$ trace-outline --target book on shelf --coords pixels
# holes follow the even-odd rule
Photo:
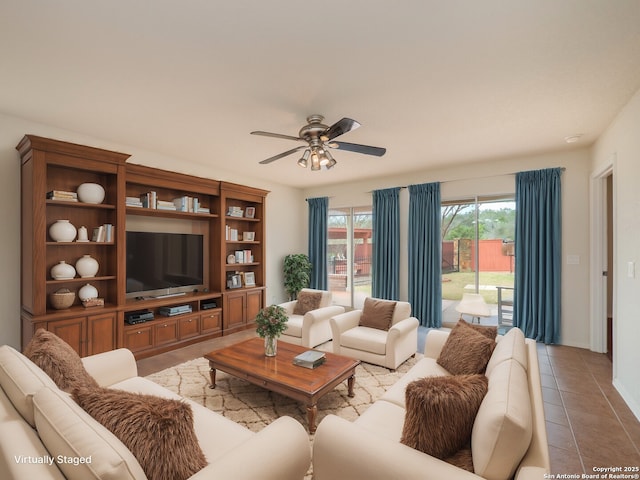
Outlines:
[[[108,223],[104,225],[105,231],[105,242],[113,242],[114,240],[114,227],[112,224]]]
[[[142,202],[142,206],[145,208],[156,209],[157,207],[157,193],[154,191],[149,191],[149,192],[141,194],[140,197],[140,201]]]
[[[236,263],[252,263],[253,261],[253,255],[251,250],[236,250],[235,253]]]
[[[238,230],[230,227],[229,225],[226,225],[225,230],[225,239],[228,241],[238,241]]]
[[[143,207],[143,204],[139,197],[132,197],[128,196],[125,198],[125,202],[126,206],[139,207]]]
[[[104,242],[104,227],[102,224],[101,226],[94,228],[93,232],[92,241],[95,242]]]
[[[299,366],[312,369],[317,367],[321,365],[326,361],[326,357],[325,353],[320,351],[314,350],[308,350],[296,356],[293,360],[293,364]]]
[[[169,201],[157,200],[156,203],[156,209],[161,210],[170,210],[175,211],[177,210],[176,205],[172,202],[174,201]]]
[[[175,206],[177,211],[186,212],[190,211],[189,210],[189,198],[191,198],[187,196],[183,196],[181,197],[177,197],[173,199],[173,202]]]
[[[235,206],[228,206],[227,216],[234,217],[243,217],[244,213],[243,209],[241,207]]]
[[[198,213],[209,213],[209,208],[201,207],[199,199],[197,197],[185,196],[187,195],[179,197],[174,198],[172,202],[175,206],[177,211],[185,212]],[[200,210],[207,210],[203,211]]]
[[[63,201],[78,202],[77,193],[68,191],[60,190],[52,190],[46,193],[46,199]]]
[[[113,242],[115,237],[115,227],[111,224],[104,224],[97,227],[96,226],[93,230],[92,240],[91,241],[99,243],[109,242]]]

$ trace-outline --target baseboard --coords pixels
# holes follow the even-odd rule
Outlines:
[[[640,404],[638,404],[622,383],[618,379],[614,379],[612,383],[627,405],[638,420],[640,422]]]

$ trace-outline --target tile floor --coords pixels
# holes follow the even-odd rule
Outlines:
[[[582,349],[563,346],[547,346],[539,344],[538,349],[548,440],[553,474],[572,473],[594,474],[594,467],[619,466],[640,466],[640,423],[612,385],[612,365],[607,356]]]
[[[612,385],[612,364],[605,355],[578,348],[562,346],[547,346],[540,344],[538,350],[542,381],[545,413],[552,474],[591,474],[594,467],[619,466],[640,466],[640,424]],[[255,335],[253,330],[242,332],[197,344],[138,361],[139,374],[143,376],[203,355],[212,350],[223,347]]]

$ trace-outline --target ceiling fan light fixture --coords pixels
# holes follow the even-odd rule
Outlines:
[[[330,126],[323,125],[324,116],[317,114],[307,116],[307,124],[301,128],[297,137],[288,135],[255,130],[251,134],[296,141],[306,145],[296,147],[260,161],[259,164],[268,164],[304,149],[303,155],[297,162],[300,167],[305,168],[311,163],[311,171],[317,171],[324,167],[328,169],[333,168],[337,163],[327,149],[339,148],[348,151],[381,157],[387,149],[359,144],[333,141],[334,139],[361,126],[357,121],[345,117]]]
[[[304,152],[302,157],[297,162],[300,167],[305,168],[307,167],[308,161],[309,158],[311,153],[309,149],[306,149]]]
[[[324,166],[328,169],[335,165],[336,163],[329,151],[325,150],[321,158],[320,165]]]
[[[320,159],[316,153],[311,154],[311,170],[313,171],[317,171],[321,169]]]

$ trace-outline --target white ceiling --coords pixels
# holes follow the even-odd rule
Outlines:
[[[305,187],[446,165],[566,149],[591,144],[640,86],[640,0],[366,0],[307,2],[288,0],[252,1],[243,0],[2,0],[0,7],[0,112],[182,159],[210,164],[290,185]],[[388,148],[383,158],[333,150],[338,165],[330,171],[313,172],[296,166],[297,153],[266,166],[257,162],[298,145],[292,141],[249,135],[255,129],[295,136],[309,114],[323,114],[328,125],[347,115],[363,126],[337,139]],[[564,136],[582,134],[580,142],[567,146]]]

